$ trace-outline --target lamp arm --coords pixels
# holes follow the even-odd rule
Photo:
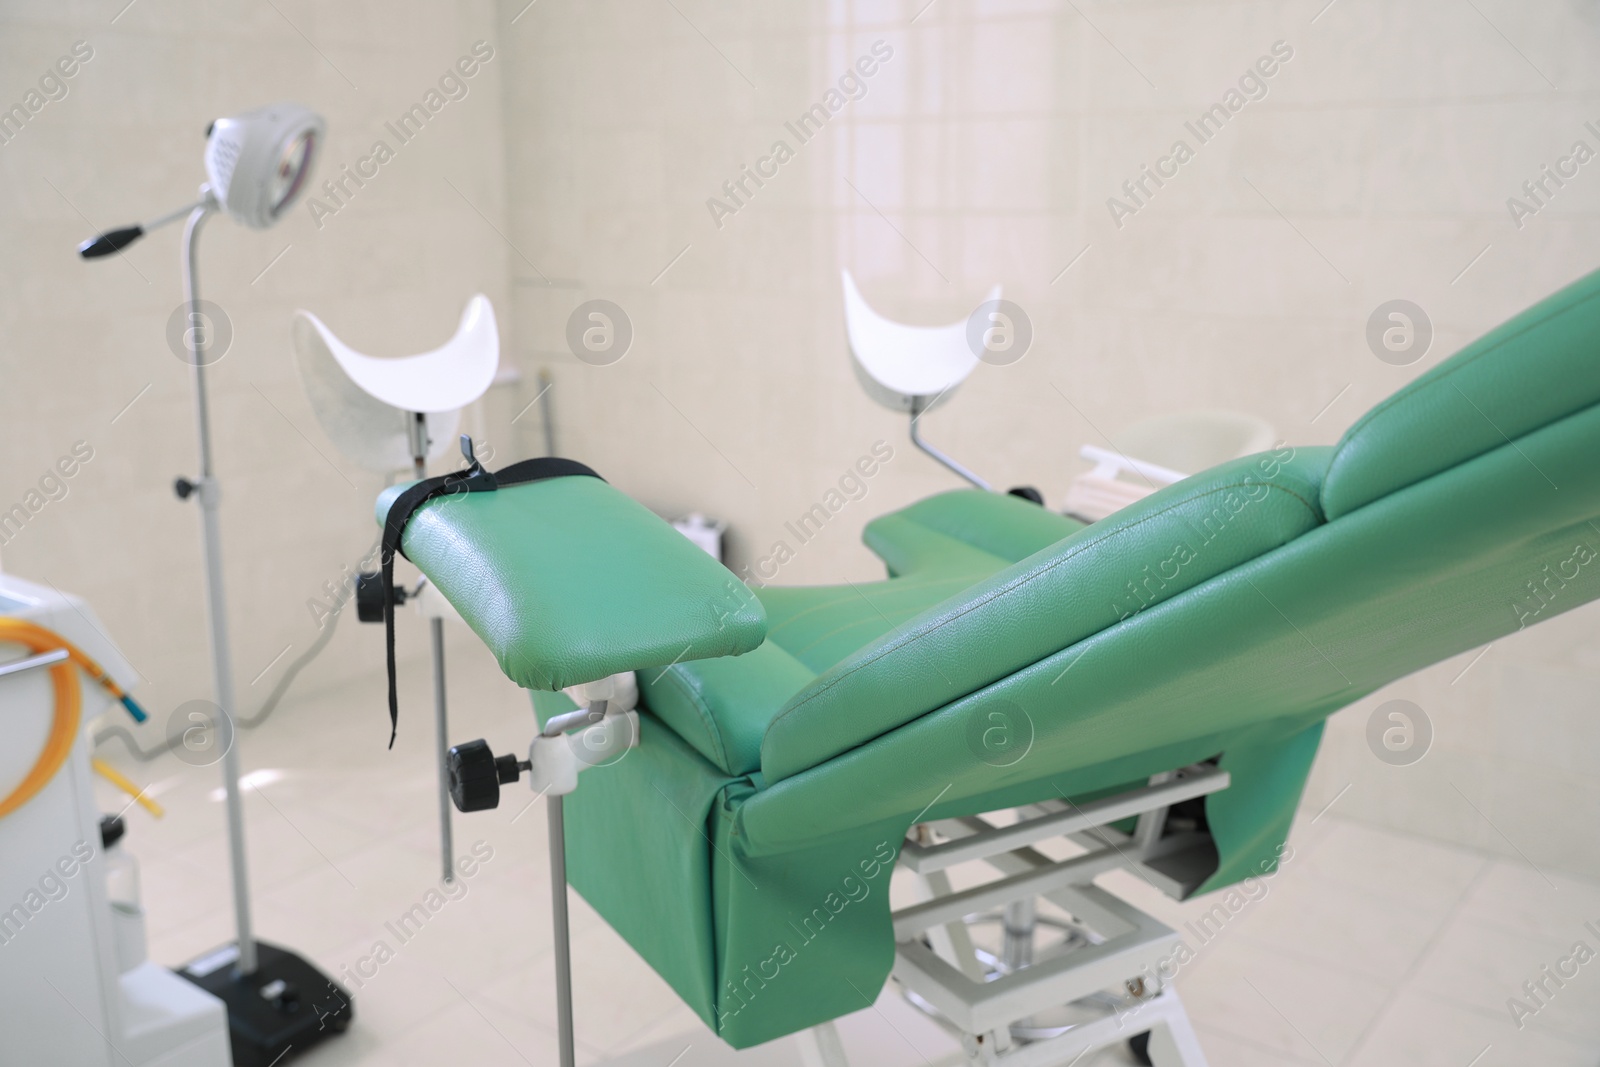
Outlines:
[[[200,199],[157,217],[150,221],[106,231],[80,244],[78,250],[81,257],[87,259],[104,257],[118,252],[134,243],[146,234],[169,224],[188,217],[195,210],[203,208],[209,211],[217,207],[217,203],[208,186],[202,186]]]
[[[212,210],[218,205],[211,193],[208,186],[201,186],[202,195],[199,199],[160,216],[150,221],[140,224],[143,231],[147,233],[169,224],[185,218],[197,208],[204,207]]]

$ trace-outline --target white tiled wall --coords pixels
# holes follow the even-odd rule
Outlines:
[[[306,101],[330,120],[322,175],[355,160],[478,39],[497,50],[480,75],[339,212],[316,225],[305,206],[267,233],[214,220],[201,249],[204,294],[228,310],[236,336],[214,385],[234,645],[246,711],[318,633],[306,603],[371,545],[375,477],[341,460],[318,430],[290,363],[289,313],[310,308],[359,348],[401,354],[440,342],[471,292],[486,291],[499,307],[507,361],[524,374],[468,421],[506,459],[540,448],[532,377],[549,367],[559,446],[666,514],[700,509],[729,521],[734,566],[751,564],[879,438],[896,457],[775,579],[782,583],[874,578],[880,567],[858,542],[866,519],[956,483],[905,443],[903,419],[866,399],[845,352],[837,272],[847,266],[884,313],[930,324],[958,320],[998,281],[1033,320],[1034,349],[1012,367],[984,366],[924,424],[928,436],[1001,485],[1035,483],[1055,502],[1080,466],[1074,454],[1146,414],[1217,405],[1262,413],[1293,443],[1329,443],[1369,405],[1498,321],[1593,267],[1600,241],[1600,163],[1590,164],[1519,230],[1504,201],[1600,120],[1600,17],[1593,4],[1358,0],[1234,3],[787,0],[734,6],[709,0],[416,3],[35,3],[0,3],[0,104],[10,107],[79,39],[95,55],[0,153],[0,508],[20,500],[77,440],[95,456],[1,553],[7,568],[87,595],[145,677],[148,703],[169,708],[206,691],[196,515],[167,486],[194,466],[187,368],[166,349],[163,326],[179,299],[176,229],[152,236],[120,258],[84,264],[72,250],[89,233],[177,206],[201,179],[201,131],[217,115],[281,97]],[[1600,850],[1583,831],[1600,812],[1600,783],[1587,757],[1599,660],[1592,608],[1421,673],[1332,721],[1311,798],[1353,816],[1590,874],[1600,873]],[[1105,204],[1280,39],[1295,51],[1254,101],[1120,229]],[[1413,767],[1385,767],[1365,747],[1366,715],[1392,695],[1417,701],[1435,723],[1434,751]],[[1407,369],[1379,363],[1362,340],[1370,310],[1396,296],[1423,305],[1438,333],[1428,356]],[[605,368],[578,362],[564,340],[568,315],[591,297],[621,304],[636,332],[627,357]],[[894,51],[822,134],[801,145],[784,129],[880,39]],[[719,229],[705,203],[782,137],[797,153]],[[306,684],[371,672],[381,657],[378,633],[346,621]],[[378,689],[350,714],[382,717]],[[417,650],[419,627],[401,626],[402,651]]]
[[[140,695],[153,710],[209,695],[196,506],[173,498],[171,480],[196,468],[188,366],[168,350],[164,330],[180,300],[180,225],[158,231],[121,256],[84,263],[73,249],[94,231],[156,216],[187,201],[203,180],[203,131],[218,116],[284,98],[302,101],[327,117],[328,134],[316,181],[336,175],[383,138],[397,154],[335,214],[315,220],[306,202],[270,231],[251,231],[223,217],[208,222],[199,250],[202,295],[226,310],[235,340],[211,376],[216,462],[223,486],[222,524],[240,705],[248,714],[320,632],[308,604],[366,553],[376,537],[371,505],[382,480],[343,459],[322,433],[303,394],[290,347],[290,316],[297,307],[312,310],[353,345],[381,355],[422,351],[448,338],[469,295],[482,290],[502,308],[508,304],[502,116],[503,47],[412,142],[403,146],[383,127],[419,99],[479,39],[500,47],[503,30],[493,3],[319,4],[304,0],[77,3],[36,0],[0,4],[0,102],[15,103],[78,40],[94,53],[69,82],[66,98],[47,103],[0,152],[0,424],[0,508],[16,504],[76,441],[86,441],[94,456],[67,484],[66,497],[49,503],[0,548],[7,569],[88,597],[146,681]],[[378,670],[382,662],[381,631],[358,628],[351,612],[306,679],[309,683]],[[505,396],[492,395],[468,428],[503,427]],[[386,719],[379,689],[351,714]],[[421,628],[402,622],[403,649],[419,649]]]

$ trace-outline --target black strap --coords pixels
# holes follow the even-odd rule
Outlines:
[[[475,463],[471,468],[417,481],[397,497],[386,514],[381,545],[381,564],[388,685],[388,703],[392,729],[388,747],[392,748],[397,731],[398,707],[396,677],[394,623],[394,558],[396,553],[404,554],[401,542],[405,527],[413,514],[426,503],[440,496],[486,491],[554,478],[574,476],[600,477],[594,470],[579,462],[557,457],[538,457],[520,461],[492,474]]]

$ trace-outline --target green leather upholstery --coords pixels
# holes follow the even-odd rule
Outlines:
[[[639,680],[647,706],[716,767],[733,775],[760,771],[762,742],[774,717],[821,672],[885,633],[1019,559],[1082,528],[1082,524],[1013,497],[971,490],[942,493],[868,524],[865,540],[888,561],[893,578],[883,582],[821,587],[765,587],[757,591],[768,620],[767,642],[740,662],[729,660],[682,661],[661,671],[643,671]]]
[[[1281,449],[1200,473],[1086,529],[1011,499],[969,492],[943,494],[871,523],[865,537],[892,577],[862,586],[757,590],[770,630],[757,652],[641,672],[642,747],[614,765],[588,771],[566,807],[571,882],[728,1043],[743,1048],[871,1004],[893,961],[887,873],[910,823],[1143,784],[1153,774],[1215,756],[1233,783],[1204,802],[1215,851],[1194,889],[1204,893],[1272,868],[1283,844],[1328,715],[1408,673],[1600,597],[1600,274],[1543,302],[1421,377],[1355,424],[1336,448]],[[456,547],[435,553],[425,526],[406,545],[426,571],[455,559],[459,584],[498,584],[466,604],[470,622],[508,641],[525,626],[483,613],[528,614],[523,571],[496,579],[496,558],[521,552],[502,531],[455,526]],[[1003,751],[991,750],[984,727],[998,714],[1013,727]],[[558,694],[534,693],[541,718],[571,706]],[[527,568],[560,558],[538,552]]]
[[[1370,410],[1344,435],[1329,466],[1322,506],[1332,520],[1372,501],[1600,402],[1600,359],[1596,358],[1596,338],[1600,336],[1600,272],[1593,273],[1514,317],[1415,380]]]
[[[950,805],[1049,771],[1052,775],[1134,755],[1155,743],[1204,743],[1227,755],[1229,733],[1279,722],[1311,724],[1405,674],[1600,597],[1600,466],[1600,407],[1593,407],[1307,533],[1220,577],[1196,586],[812,769],[773,785],[742,807],[742,833],[752,852],[781,851],[810,844],[823,829],[836,833],[882,820],[907,807],[907,793]],[[1029,755],[1014,765],[995,770],[974,757],[970,725],[994,707],[1021,710],[1035,730]],[[1533,470],[1536,465],[1562,488],[1556,490]],[[1219,837],[1223,871],[1233,865]],[[1298,789],[1279,800],[1292,806]],[[1213,817],[1213,834],[1227,829]]]
[[[728,571],[651,512],[597,477],[561,477],[479,492],[437,498],[419,507],[406,526],[401,542],[403,553],[426,575],[492,651],[505,674],[523,688],[555,690],[622,672],[707,656],[735,656],[761,645],[766,624],[760,604]],[[381,494],[376,511],[380,526],[404,484]]]
[[[1296,457],[1267,455],[1235,461],[1170,486],[970,587],[860,650],[795,695],[772,721],[762,745],[762,770],[769,784],[810,768],[1056,653],[1141,611],[1234,568],[1309,531],[1322,520],[1316,503],[1325,449]]]
[[[939,494],[867,523],[862,540],[884,561],[891,576],[906,576],[929,570],[948,576],[963,572],[963,559],[976,552],[989,559],[975,560],[977,572],[987,573],[993,559],[1012,564],[1083,528],[1082,523],[1045,510],[1019,498],[967,489]]]

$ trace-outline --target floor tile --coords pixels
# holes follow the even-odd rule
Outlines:
[[[572,942],[573,970],[574,1028],[577,1038],[598,1051],[607,1051],[632,1038],[680,1007],[682,1002],[672,988],[639,958],[636,952],[607,926],[600,925],[574,935]],[[554,1032],[556,1026],[554,969],[548,952],[480,989],[483,1000],[507,1011],[524,1013],[530,1021]]]
[[[1467,916],[1523,936],[1564,940],[1573,936],[1574,930],[1589,921],[1600,927],[1600,886],[1551,871],[1538,871],[1516,861],[1498,861],[1468,897],[1463,912]]]
[[[266,726],[240,738],[246,768],[272,771],[244,796],[258,935],[304,953],[355,993],[357,1024],[301,1061],[313,1066],[553,1063],[556,1044],[544,804],[519,787],[508,788],[499,809],[452,818],[456,855],[491,854],[453,886],[442,887],[428,702],[406,701],[401,743],[390,753],[383,716],[351,717],[350,707],[381,708],[381,677],[287,702]],[[1215,937],[1197,938],[1192,930],[1222,897],[1173,901],[1127,872],[1100,881],[1202,945],[1176,979],[1211,1062],[1217,1066],[1463,1067],[1487,1047],[1477,1067],[1593,1067],[1600,1044],[1600,961],[1586,966],[1518,1031],[1504,1002],[1585,934],[1583,921],[1600,921],[1600,885],[1343,819],[1335,807],[1300,813],[1291,840],[1295,850],[1276,874],[1257,883]],[[744,1052],[728,1049],[576,892],[571,894],[580,1064],[621,1067],[688,1067],[799,1067],[796,1046],[788,1037]],[[167,755],[144,765],[123,759],[135,780],[156,784],[169,815],[161,821],[132,810],[128,843],[143,865],[151,958],[175,965],[226,942],[233,934],[224,819],[216,767],[190,767]],[[957,1067],[958,1042],[889,986],[874,1006],[837,1022],[853,1063],[873,1067]],[[466,675],[451,677],[463,736],[487,736],[498,751],[525,737],[531,720],[523,695]],[[1122,1045],[1083,1059],[1076,1067],[1109,1067],[1133,1062]],[[954,872],[963,885],[992,875],[975,866]],[[426,671],[412,666],[409,684],[425,695]],[[908,900],[909,882],[897,873],[894,899]],[[102,804],[121,804],[115,791],[97,785]]]
[[[1292,1057],[1337,1063],[1354,1045],[1390,995],[1389,989],[1363,976],[1305,963],[1273,950],[1240,942],[1224,946],[1201,973],[1190,978],[1180,973],[1176,984],[1193,1019],[1265,1049]]]
[[[1298,879],[1287,873],[1281,882],[1268,883],[1269,891],[1255,908],[1238,919],[1237,936],[1267,950],[1277,949],[1305,961],[1365,975],[1385,984],[1397,984],[1418,960],[1448,917],[1450,901],[1435,899],[1407,902],[1348,886],[1332,887],[1309,876]]]
[[[1440,901],[1454,901],[1481,871],[1482,859],[1476,852],[1347,820],[1331,819],[1325,838],[1302,862],[1294,861],[1308,877],[1334,885],[1351,886],[1380,896],[1423,907],[1438,906]]]
[[[1212,1067],[1327,1067],[1326,1062],[1314,1056],[1307,1058],[1286,1053],[1281,1050],[1258,1045],[1236,1035],[1196,1022],[1195,1027],[1203,1050]]]
[[[1536,1013],[1526,1020],[1528,1030],[1549,1031],[1600,1047],[1600,956],[1592,956],[1587,964],[1576,968],[1576,974],[1559,985],[1547,981],[1548,995],[1536,999],[1525,991],[1523,983],[1540,980],[1543,967],[1557,967],[1581,940],[1593,950],[1600,949],[1600,938],[1577,925],[1566,939],[1522,937],[1473,917],[1459,916],[1445,930],[1438,945],[1415,975],[1413,989],[1495,1015],[1510,1017],[1509,1001],[1516,997]]]
[[[1467,1067],[1577,1067],[1592,1067],[1596,1061],[1595,1046],[1530,1028],[1519,1031],[1504,1010],[1497,1014],[1478,1011],[1410,989],[1397,995],[1349,1061],[1349,1067]]]

